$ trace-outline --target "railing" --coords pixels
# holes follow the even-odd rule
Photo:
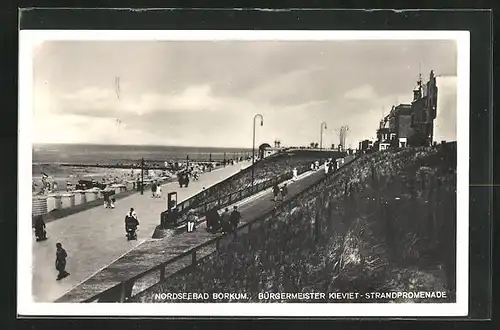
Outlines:
[[[220,251],[224,246],[225,241],[231,238],[231,235],[219,235],[206,242],[196,246],[181,254],[169,260],[149,269],[118,284],[109,289],[82,301],[86,303],[99,302],[124,302],[131,297],[135,283],[146,277],[154,272],[159,272],[159,277],[155,284],[150,285],[145,289],[135,294],[134,296],[142,294],[155,285],[162,282],[168,277],[173,275],[178,272],[166,275],[166,267],[187,257],[190,257],[191,261],[187,267],[196,267],[198,262],[212,255],[213,252],[205,255],[199,259],[198,254],[199,250],[209,247],[214,247],[214,252]],[[269,211],[259,216],[255,219],[243,224],[236,229],[237,233],[250,233],[255,229],[260,227],[269,220],[276,217],[276,215],[285,210],[292,210],[297,204],[297,200],[305,196],[310,193],[323,189],[326,184],[346,168],[350,166],[356,158],[352,157],[349,161],[344,164],[330,175],[323,177],[313,184],[299,192],[289,199],[286,199],[279,207]],[[187,268],[184,266],[179,272]]]
[[[186,221],[181,218],[190,210],[193,209],[199,213],[203,213],[215,207],[222,208],[251,196],[256,193],[269,188],[275,184],[279,184],[291,178],[292,178],[292,172],[288,172],[252,186],[228,194],[220,195],[221,188],[240,178],[249,168],[246,168],[245,170],[238,173],[193,196],[190,198],[178,204],[177,207],[179,214],[179,220],[177,221],[177,225],[181,225]],[[168,214],[168,209],[160,214],[160,222],[162,225],[166,221]],[[298,169],[298,175],[302,174],[308,170],[305,166]],[[211,199],[206,201],[210,196],[215,196]]]

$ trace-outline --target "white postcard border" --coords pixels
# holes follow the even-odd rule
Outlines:
[[[19,65],[18,188],[18,237],[17,294],[18,314],[24,316],[36,315],[47,316],[224,316],[273,316],[277,317],[290,316],[296,317],[331,316],[353,317],[368,316],[412,317],[423,316],[464,316],[468,314],[469,224],[469,89],[470,65],[470,36],[468,31],[249,31],[197,31],[172,30],[168,31],[78,30],[21,30],[19,37]],[[116,304],[101,303],[97,304],[35,303],[32,297],[32,260],[31,197],[28,193],[31,185],[33,109],[33,62],[32,55],[35,47],[48,40],[200,40],[247,40],[440,40],[455,40],[457,44],[457,216],[457,248],[456,303],[431,304],[415,303],[390,304],[368,303],[236,303],[194,303]]]

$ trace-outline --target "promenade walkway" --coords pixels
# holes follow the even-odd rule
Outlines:
[[[61,302],[80,302],[108,289],[134,276],[142,273],[194,247],[213,239],[214,235],[205,231],[205,223],[198,225],[198,230],[192,233],[185,232],[161,239],[148,241],[117,260],[91,278],[69,292],[57,301]],[[237,203],[242,216],[241,225],[271,210],[276,206],[273,201],[272,188],[266,190]],[[307,172],[300,176],[298,181],[288,181],[289,198],[299,193],[325,176],[324,170],[312,172]],[[158,274],[154,273],[140,281],[134,288],[133,295],[158,282]],[[191,258],[187,257],[174,264],[166,270],[167,274],[172,273],[191,264]],[[199,257],[213,252],[213,248],[208,248],[198,252]]]
[[[245,161],[209,172],[202,174],[199,181],[191,181],[188,187],[180,188],[177,182],[168,183],[161,186],[163,198],[152,198],[150,189],[145,190],[143,195],[137,193],[117,201],[114,210],[97,207],[67,216],[47,224],[48,241],[36,242],[33,238],[32,253],[33,257],[32,268],[33,279],[32,284],[33,301],[38,302],[52,302],[99,270],[152,237],[155,227],[160,223],[160,213],[166,209],[166,197],[169,192],[177,191],[178,202],[182,201],[217,183],[251,165],[250,161]],[[55,261],[55,242],[61,242],[68,254],[67,271],[72,275],[60,281],[56,281],[57,272],[54,265]],[[140,223],[137,241],[127,241],[125,236],[124,223],[124,218],[130,207],[134,207],[138,215]]]

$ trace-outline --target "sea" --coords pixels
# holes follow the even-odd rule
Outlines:
[[[162,166],[165,161],[171,161],[185,162],[188,156],[190,161],[222,161],[225,156],[227,160],[239,157],[250,157],[253,149],[245,148],[194,147],[168,146],[128,145],[103,145],[81,144],[34,144],[32,150],[32,175],[34,179],[39,181],[44,173],[64,183],[68,177],[73,177],[91,176],[98,179],[114,171],[94,168],[65,167],[60,164],[92,165],[139,164],[142,157],[149,164],[157,163]]]
[[[103,145],[81,144],[33,144],[32,157],[33,164],[60,164],[64,163],[81,164],[98,164],[137,163],[143,158],[149,162],[180,161],[185,161],[188,156],[191,161],[208,161],[210,158],[215,161],[240,157],[247,157],[251,156],[252,148],[236,148],[202,147],[162,146],[134,145]]]

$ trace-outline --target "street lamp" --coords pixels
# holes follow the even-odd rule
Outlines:
[[[327,129],[327,125],[326,122],[322,122],[321,124],[320,133],[320,150],[322,150],[322,142],[323,128],[326,129]]]
[[[251,180],[252,184],[252,188],[253,190],[254,180],[254,173],[255,155],[255,132],[256,120],[259,116],[261,121],[259,125],[263,126],[263,117],[261,114],[257,114],[254,116],[253,123],[253,139],[252,158],[252,176]]]
[[[141,185],[140,192],[142,196],[144,192],[144,170],[145,162],[144,158],[141,158]]]

